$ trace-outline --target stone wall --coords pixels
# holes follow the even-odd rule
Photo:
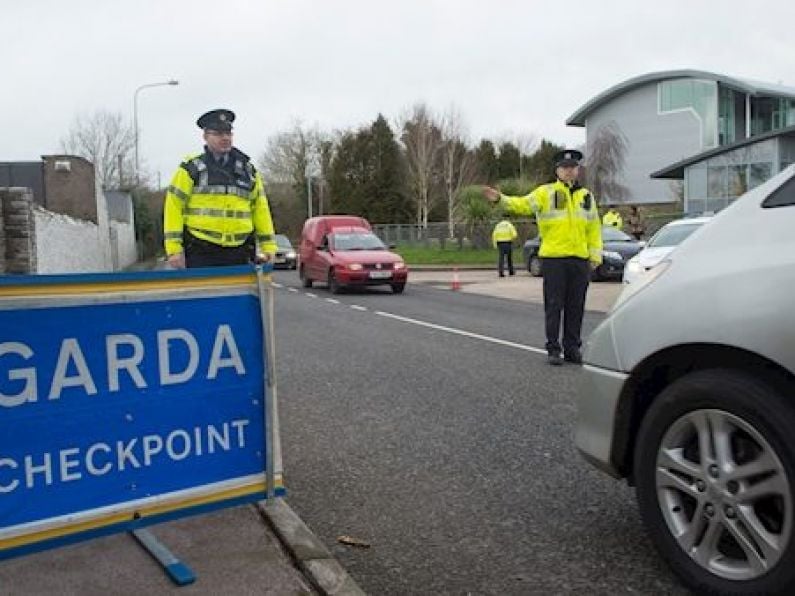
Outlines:
[[[1,214],[0,237],[3,248],[0,263],[0,273],[15,274],[22,274],[33,273],[37,271],[36,231],[33,207],[33,195],[31,190],[27,188],[0,188],[0,210]]]

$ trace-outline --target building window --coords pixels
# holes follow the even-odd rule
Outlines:
[[[711,166],[707,168],[707,196],[709,199],[724,198],[728,196],[728,168],[725,166]]]
[[[731,199],[737,197],[745,193],[748,189],[748,166],[744,164],[740,165],[729,166],[728,171],[728,195]]]
[[[750,165],[749,172],[749,189],[757,186],[765,182],[772,177],[772,163],[755,163]]]
[[[667,113],[691,109],[699,119],[701,126],[701,140],[702,148],[714,147],[717,140],[717,122],[718,118],[717,109],[718,100],[717,95],[717,84],[713,81],[704,81],[689,79],[677,79],[659,82],[658,87],[659,113]]]

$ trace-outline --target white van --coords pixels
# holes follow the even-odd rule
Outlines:
[[[625,478],[635,486],[641,515],[658,550],[689,587],[699,594],[795,594],[795,165],[744,195],[683,242],[670,256],[626,287],[613,310],[589,338],[584,355],[584,380],[578,402],[577,447],[590,462],[617,478]]]

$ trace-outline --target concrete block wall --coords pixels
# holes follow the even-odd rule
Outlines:
[[[2,214],[2,255],[2,268],[0,272],[10,274],[23,274],[37,272],[36,229],[33,208],[33,195],[31,189],[11,187],[9,188],[0,188],[0,210]]]

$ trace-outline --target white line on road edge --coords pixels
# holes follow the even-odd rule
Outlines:
[[[308,297],[313,298],[317,298],[317,295],[312,293],[307,292],[304,294]]]
[[[272,286],[276,288],[280,288],[284,287],[283,284],[278,283],[274,282],[272,282]]]
[[[293,292],[297,293],[299,291],[295,288],[291,288],[293,287],[289,288],[288,289],[289,292]]]
[[[350,308],[355,310],[362,311],[366,311],[367,309],[368,308],[363,306],[357,305],[349,305]]]
[[[546,355],[547,350],[492,337],[443,326],[414,319],[380,311],[376,311],[375,314],[400,321],[443,331],[450,333],[498,344],[540,354]]]
[[[339,300],[330,298],[326,298],[325,301],[335,304],[339,304],[340,302]]]

